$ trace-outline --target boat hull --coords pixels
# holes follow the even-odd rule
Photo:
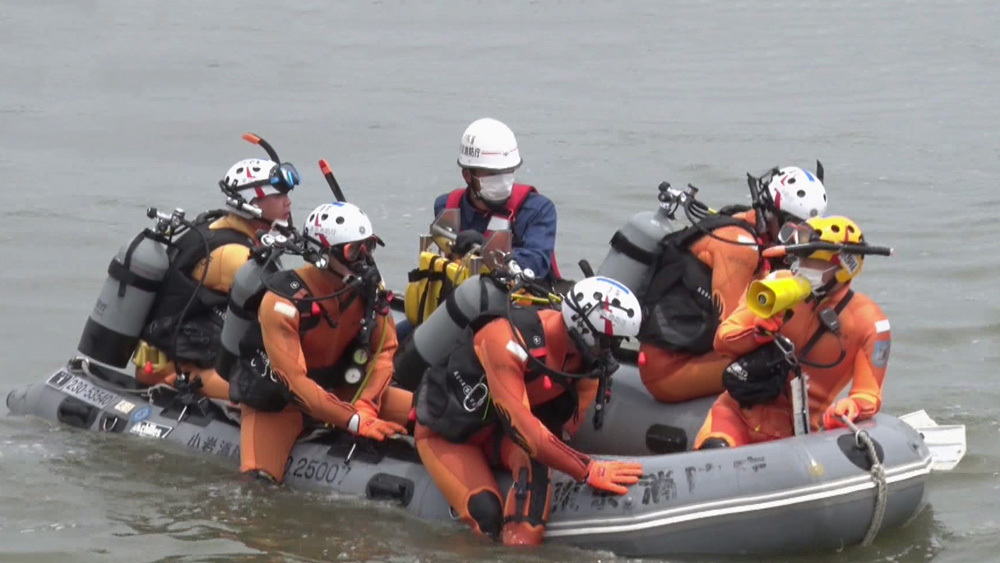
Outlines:
[[[642,393],[634,367],[623,367],[613,397],[602,431],[594,431],[588,422],[573,444],[587,451],[641,459],[645,475],[625,496],[608,496],[556,472],[552,511],[546,540],[640,557],[693,553],[711,554],[776,553],[834,549],[861,542],[872,519],[876,487],[869,474],[866,454],[849,431],[821,433],[741,448],[696,452],[656,453],[671,448],[686,449],[710,401],[697,401],[681,405],[660,405]],[[162,441],[238,465],[240,434],[234,406],[184,396],[166,388],[134,389],[80,362],[72,362],[38,383],[14,390],[6,400],[12,414],[34,416],[88,430]],[[293,449],[287,465],[286,483],[293,488],[395,502],[417,518],[440,521],[456,520],[452,511],[421,464],[408,438],[378,445],[338,431],[300,440]],[[876,443],[885,469],[888,492],[882,529],[896,528],[913,518],[924,508],[931,457],[918,433],[894,417],[882,414],[861,424]],[[684,435],[684,441],[649,437],[649,427],[673,427],[666,437]],[[496,474],[503,489],[511,482],[505,473]]]

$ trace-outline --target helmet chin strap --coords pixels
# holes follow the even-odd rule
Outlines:
[[[601,351],[599,341],[601,334],[589,319],[589,314],[596,304],[589,308],[582,308],[571,299],[566,299],[562,305],[571,308],[575,314],[579,316],[582,323],[588,332],[593,335],[594,345],[589,345],[586,341],[579,326],[567,327],[568,334],[580,353],[585,368],[596,374],[598,377],[609,376],[620,367],[614,357],[611,349]]]
[[[819,298],[816,300],[821,300],[831,293],[836,289],[844,286],[839,283],[835,276],[831,280],[812,292]]]

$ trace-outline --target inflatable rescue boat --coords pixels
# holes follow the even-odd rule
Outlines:
[[[547,540],[639,557],[697,553],[706,554],[774,553],[833,549],[861,543],[878,531],[902,526],[925,507],[932,456],[919,433],[895,417],[883,413],[859,425],[867,439],[845,430],[811,434],[754,446],[693,452],[688,450],[712,400],[704,399],[677,405],[657,404],[643,389],[635,365],[624,364],[615,377],[613,399],[606,407],[603,428],[596,432],[588,419],[572,445],[590,453],[641,459],[644,477],[622,497],[601,493],[556,472]],[[78,356],[42,381],[12,391],[5,401],[12,415],[32,415],[85,430],[121,434],[121,439],[160,440],[238,465],[240,453],[239,408],[161,386],[142,388],[129,376]],[[396,439],[380,445],[336,430],[299,439],[288,461],[286,482],[290,487],[397,503],[409,513],[422,519],[448,521],[456,517],[422,465],[410,439]],[[509,486],[510,476],[497,474],[502,488]]]

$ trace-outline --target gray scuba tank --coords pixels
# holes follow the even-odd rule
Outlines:
[[[403,389],[415,390],[428,366],[440,363],[459,347],[463,335],[473,321],[486,312],[503,308],[509,298],[505,290],[489,279],[477,275],[469,278],[450,293],[444,305],[440,306],[421,324],[415,330],[411,339],[400,349],[395,358],[395,379]]]
[[[282,269],[277,259],[269,259],[269,255],[256,255],[238,270],[229,293],[227,309],[221,335],[221,345],[216,364],[216,371],[224,379],[228,381],[231,373],[239,358],[239,345],[244,336],[257,318],[256,311],[265,289],[264,279]]]
[[[124,369],[135,351],[148,316],[152,309],[157,293],[170,265],[167,249],[168,238],[147,228],[128,244],[123,245],[108,267],[108,275],[94,308],[87,321],[78,345],[79,353],[101,363]]]
[[[597,271],[597,275],[608,277],[618,281],[640,296],[644,291],[649,279],[649,275],[659,244],[663,237],[674,231],[673,221],[668,214],[668,206],[662,205],[655,211],[647,211],[634,214],[623,227],[616,232],[611,241],[611,247]]]

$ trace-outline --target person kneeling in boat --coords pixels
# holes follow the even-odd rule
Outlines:
[[[543,538],[552,496],[551,468],[562,472],[601,491],[625,495],[628,485],[637,483],[642,471],[640,463],[595,460],[563,443],[577,430],[584,414],[599,393],[606,393],[609,376],[617,366],[610,354],[623,338],[636,336],[642,315],[637,299],[626,287],[608,278],[596,277],[578,281],[562,302],[562,311],[513,306],[481,324],[446,364],[429,368],[417,392],[416,445],[423,463],[455,512],[475,531],[510,545],[538,545]],[[504,501],[492,472],[499,465],[510,470],[515,480]]]
[[[238,205],[224,211],[210,212],[191,230],[176,241],[170,268],[159,291],[134,359],[137,380],[145,385],[177,384],[176,362],[202,395],[219,399],[229,399],[229,384],[216,373],[214,367],[220,345],[220,336],[228,295],[237,271],[250,259],[251,249],[258,244],[258,231],[270,231],[273,221],[289,221],[291,204],[289,193],[301,180],[292,164],[263,159],[245,159],[234,164],[220,182],[224,194]],[[261,212],[259,217],[245,209],[245,203]]]
[[[307,258],[311,263],[293,271],[280,272],[267,279],[267,290],[258,309],[258,327],[249,331],[240,344],[240,359],[231,378],[231,398],[242,405],[240,472],[282,483],[286,462],[296,439],[311,421],[344,429],[355,435],[380,441],[398,434],[403,434],[412,402],[411,392],[388,387],[392,374],[392,357],[397,347],[394,324],[388,308],[386,293],[371,253],[380,242],[364,212],[351,203],[337,202],[319,206],[309,215],[303,228]]]
[[[647,359],[638,369],[643,383],[656,400],[672,404],[723,392],[722,375],[732,359],[711,348],[720,321],[733,313],[751,281],[767,272],[757,244],[768,246],[776,241],[780,226],[789,222],[797,224],[810,218],[825,215],[827,196],[822,180],[822,167],[818,163],[816,175],[797,167],[774,168],[766,177],[750,180],[758,182],[753,209],[729,215],[725,213],[713,214],[696,224],[670,234],[663,241],[642,301],[648,312],[640,337],[640,349]]]
[[[764,281],[773,288],[792,283],[798,290],[783,289],[783,293],[799,292],[800,301],[789,309],[756,314],[745,300],[721,325],[715,339],[716,352],[738,359],[727,368],[724,378],[727,389],[715,402],[695,441],[695,448],[732,447],[794,436],[794,415],[789,393],[789,378],[797,366],[785,354],[792,351],[798,365],[808,372],[808,407],[810,428],[817,431],[821,422],[828,429],[844,426],[841,416],[850,421],[869,419],[880,410],[881,390],[888,362],[891,339],[889,321],[879,307],[866,296],[852,290],[851,283],[862,270],[864,254],[824,249],[793,258],[791,270],[776,271]],[[790,239],[797,244],[826,243],[828,248],[866,247],[861,230],[850,218],[834,217],[809,219]],[[849,382],[852,388],[846,398],[835,400]]]
[[[434,214],[436,218],[444,209],[460,209],[460,230],[455,246],[459,254],[463,254],[475,244],[482,244],[485,236],[496,230],[510,229],[513,236],[513,253],[516,261],[523,270],[530,271],[536,280],[552,283],[561,278],[554,257],[557,217],[556,208],[550,199],[539,193],[533,186],[514,183],[515,172],[522,163],[514,133],[502,122],[489,118],[482,118],[469,125],[463,134],[458,162],[466,186],[441,195],[434,202]]]

